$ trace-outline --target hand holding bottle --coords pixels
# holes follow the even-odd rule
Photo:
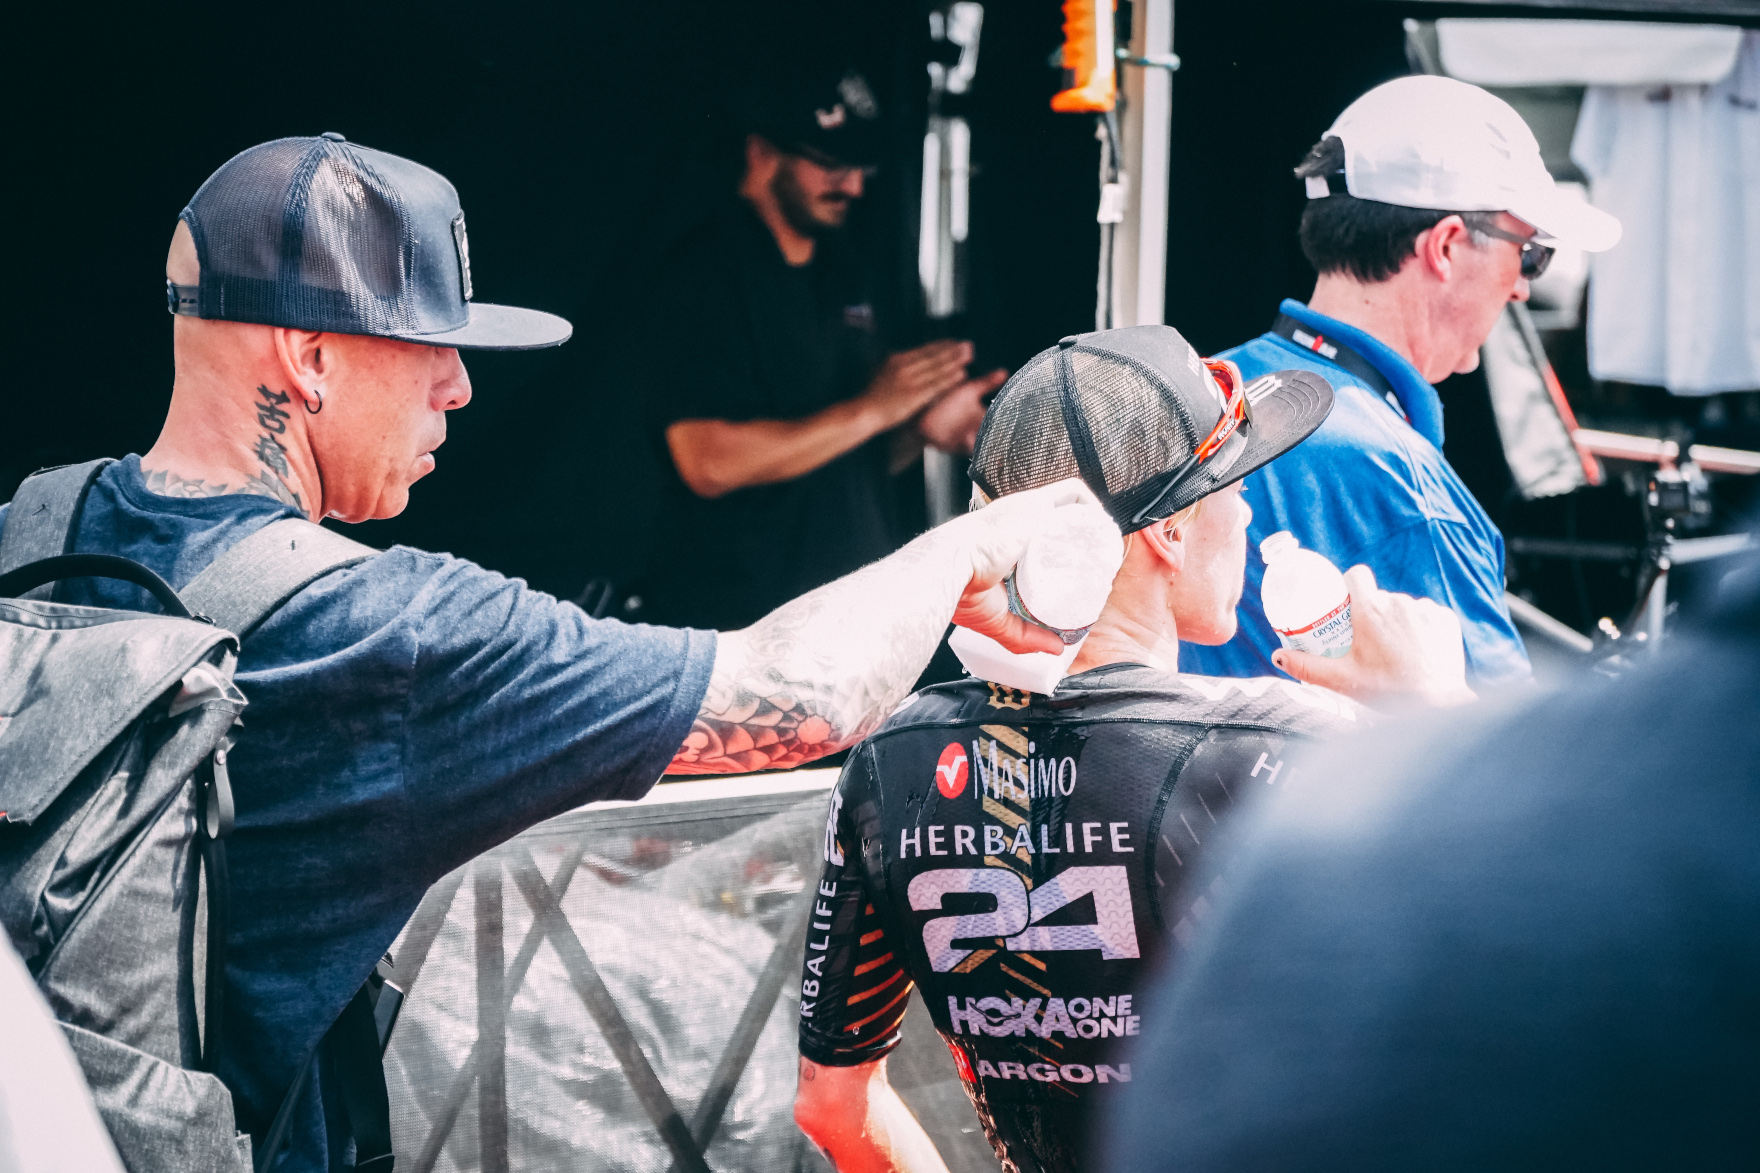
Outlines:
[[[1340,657],[1321,655],[1285,647],[1272,654],[1273,664],[1299,680],[1337,691],[1362,703],[1383,709],[1410,706],[1451,707],[1477,698],[1465,681],[1464,645],[1459,621],[1453,612],[1429,600],[1380,589],[1369,567],[1357,564],[1342,576],[1348,589],[1352,635],[1349,650]]]

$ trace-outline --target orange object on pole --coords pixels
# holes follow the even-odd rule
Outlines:
[[[1062,60],[1069,85],[1051,99],[1052,110],[1060,112],[1104,113],[1115,109],[1117,99],[1113,15],[1116,0],[1064,0],[1064,38]]]

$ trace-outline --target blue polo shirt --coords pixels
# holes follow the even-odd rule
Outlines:
[[[1180,670],[1208,675],[1241,677],[1279,674],[1269,658],[1281,643],[1262,612],[1261,587],[1265,568],[1257,543],[1284,529],[1343,569],[1361,563],[1371,567],[1381,587],[1433,600],[1454,610],[1462,625],[1469,683],[1492,686],[1527,679],[1531,672],[1525,649],[1504,604],[1504,546],[1502,536],[1443,456],[1443,408],[1439,395],[1410,362],[1368,334],[1286,298],[1280,311],[1318,333],[1349,346],[1387,379],[1400,403],[1398,408],[1345,369],[1273,332],[1221,354],[1236,363],[1247,380],[1282,369],[1306,369],[1323,375],[1336,391],[1333,412],[1310,438],[1245,479],[1246,498],[1253,511],[1238,633],[1229,643],[1215,647],[1181,644]]]

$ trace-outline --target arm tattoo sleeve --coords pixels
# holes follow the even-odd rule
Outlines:
[[[731,773],[791,767],[850,746],[871,732],[900,702],[930,660],[972,572],[962,525],[951,524],[925,534],[892,556],[794,600],[745,630],[721,635],[710,684],[697,719],[668,771],[680,774]]]

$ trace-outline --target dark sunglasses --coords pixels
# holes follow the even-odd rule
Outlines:
[[[1533,238],[1523,236],[1492,226],[1473,229],[1498,238],[1521,245],[1520,276],[1524,279],[1533,280],[1541,276],[1546,270],[1556,251],[1554,247],[1536,243]]]

